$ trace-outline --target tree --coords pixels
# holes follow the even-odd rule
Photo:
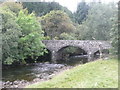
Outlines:
[[[43,16],[47,14],[48,13],[50,13],[50,11],[57,10],[61,10],[67,13],[71,19],[72,20],[74,21],[74,18],[72,12],[65,7],[61,6],[59,3],[55,2],[23,2],[23,7],[28,9],[28,12],[31,13],[34,11],[35,12],[37,16]]]
[[[75,34],[71,33],[70,34],[66,33],[62,33],[61,35],[60,33],[59,39],[62,40],[76,40],[77,38],[76,39]]]
[[[48,13],[53,10],[61,10],[61,7],[63,7],[58,4],[60,3],[52,2],[23,2],[23,7],[28,9],[28,12],[31,13],[34,11],[37,15],[38,16],[42,16]]]
[[[4,8],[4,10],[9,10],[16,14],[18,14],[20,10],[24,9],[23,8],[22,4],[15,2],[14,1],[10,2],[9,1],[7,2],[8,1],[4,2],[1,4],[2,8]]]
[[[117,17],[117,12],[119,11],[116,10],[115,9],[116,13],[111,19],[110,19],[112,23],[113,21],[113,23],[110,34],[111,38],[110,40],[112,41],[112,46],[114,47],[112,53],[117,54],[118,54],[118,50],[119,42],[118,44],[119,38],[120,38],[118,34],[119,32],[118,31],[119,19]]]
[[[28,12],[26,10],[24,11],[21,10],[18,15],[17,21],[18,25],[22,28],[22,36],[19,41],[19,47],[18,45],[19,51],[19,56],[22,61],[22,63],[25,63],[25,59],[29,57],[33,59],[37,59],[39,55],[40,56],[45,54],[44,53],[46,52],[45,46],[42,42],[42,41],[44,38],[43,33],[44,35],[44,33],[41,28],[40,24],[37,20],[37,19],[33,13],[32,14],[28,14]]]
[[[20,37],[22,33],[21,34],[21,29],[17,23],[16,22],[16,17],[14,13],[9,10],[5,11],[2,7],[0,10],[0,14],[2,17],[2,63],[5,64],[12,64],[12,63],[17,61],[19,60],[18,57],[18,51],[19,53],[18,48],[18,43],[19,37]]]
[[[79,33],[83,32],[82,33],[82,37],[81,38],[83,39],[92,40],[92,37],[96,38],[96,40],[110,40],[110,29],[112,28],[112,24],[113,24],[110,19],[110,18],[114,16],[114,9],[116,8],[108,4],[96,3],[94,3],[89,11],[88,14],[86,21],[84,21],[82,25],[80,25]]]
[[[73,13],[67,8],[66,7],[62,7],[62,9],[61,10],[65,12],[70,18],[72,21],[73,22],[75,22],[75,17]]]
[[[86,3],[86,2],[83,1],[79,3],[77,7],[77,11],[74,13],[75,17],[75,21],[79,24],[80,24],[85,20],[88,13],[89,7]]]
[[[76,30],[74,29],[76,29],[72,22],[67,14],[62,11],[58,10],[56,11],[52,11],[44,16],[43,15],[40,19],[42,26],[42,27],[46,34],[46,36],[49,36],[51,40],[52,39],[57,39],[55,38],[59,39],[60,34],[65,33],[69,33],[67,34],[72,33]]]
[[[32,13],[33,14],[28,14],[27,10],[19,9],[19,10],[9,5],[12,5],[14,3],[14,6],[16,6],[20,4],[13,2],[11,3],[7,2],[7,5],[5,1],[5,5],[3,2],[0,9],[0,14],[2,17],[2,50],[2,63],[5,64],[12,64],[16,62],[23,63],[21,64],[26,63],[25,60],[28,57],[35,59],[39,56],[43,55],[46,51],[45,46],[42,42],[41,40],[45,39],[44,38],[44,32],[42,31],[40,23],[37,20],[36,16]]]

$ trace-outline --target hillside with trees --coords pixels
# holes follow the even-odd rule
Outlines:
[[[73,13],[65,7],[61,6],[59,3],[53,2],[25,2],[21,3],[15,2],[5,2],[1,3],[0,14],[1,14],[3,19],[2,24],[2,33],[3,41],[2,45],[4,46],[2,55],[3,55],[3,64],[11,64],[16,62],[19,63],[23,63],[30,62],[25,60],[27,59],[33,59],[33,62],[40,56],[47,52],[45,49],[45,45],[40,41],[45,40],[104,40],[111,41],[114,47],[117,48],[118,39],[117,34],[118,36],[117,29],[117,7],[115,3],[111,3],[107,4],[98,2],[92,3],[87,3],[83,1],[78,4],[77,11]]]
[[[120,25],[120,16],[117,14],[120,13],[120,2],[118,3],[110,2],[112,3],[104,3],[99,0],[93,0],[93,2],[84,2],[87,0],[81,0],[77,5],[77,11],[71,12],[68,8],[61,5],[57,2],[53,1],[54,2],[49,2],[45,0],[40,1],[42,2],[21,2],[21,0],[2,0],[0,3],[0,31],[1,29],[0,38],[0,46],[1,44],[0,50],[1,72],[0,74],[1,78],[0,82],[1,88],[5,89],[10,88],[53,88],[112,88],[118,88],[118,59],[117,55],[120,55],[119,48],[119,42],[120,38],[118,34],[119,33],[118,29]],[[66,3],[69,4],[69,2]]]

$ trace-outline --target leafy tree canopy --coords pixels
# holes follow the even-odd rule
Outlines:
[[[94,38],[97,40],[110,40],[110,29],[112,28],[112,24],[113,24],[110,19],[110,18],[114,16],[114,9],[117,9],[112,6],[108,4],[109,5],[100,3],[94,3],[96,4],[92,4],[92,6],[88,13],[88,15],[86,21],[83,22],[83,24],[81,24],[79,28],[80,28],[79,30],[80,34],[82,31],[83,36],[82,34],[82,39],[86,39],[90,40]]]
[[[47,36],[50,36],[50,39],[55,39],[56,36],[59,40],[59,35],[63,33],[71,33],[75,31],[75,29],[76,29],[68,15],[62,11],[58,10],[59,11],[52,11],[44,16],[43,15],[40,19],[42,26],[42,27],[45,32]]]
[[[42,41],[44,38],[44,33],[41,28],[41,26],[36,17],[32,12],[32,14],[28,14],[28,11],[22,9],[22,5],[21,7],[17,7],[17,10],[15,7],[9,6],[12,5],[17,6],[21,5],[19,3],[11,2],[6,2],[1,4],[2,7],[0,9],[0,14],[2,17],[2,47],[2,60],[3,64],[13,64],[15,62],[26,63],[25,59],[28,57],[32,57],[30,58],[35,59],[39,56],[43,55],[46,51],[45,46],[42,42]]]
[[[22,59],[24,64],[24,59],[28,57],[31,57],[33,59],[37,59],[38,56],[44,55],[44,52],[46,52],[45,47],[45,46],[42,42],[42,41],[44,38],[43,33],[44,33],[41,28],[40,24],[37,20],[37,19],[33,13],[29,14],[28,14],[26,10],[24,11],[20,11],[18,15],[17,22],[22,29],[22,36],[19,41],[19,47],[20,51],[19,53],[21,61]]]
[[[13,1],[14,2],[5,1],[7,2],[3,2],[1,5],[4,10],[9,10],[16,14],[18,14],[20,10],[24,9],[23,8],[22,4],[18,3]]]
[[[65,7],[61,6],[59,3],[55,2],[23,2],[23,7],[28,9],[29,14],[30,13],[35,12],[37,16],[42,16],[48,13],[50,13],[50,11],[55,10],[61,10],[67,13],[71,19],[72,20],[74,21],[74,18],[72,12]]]
[[[91,8],[86,4],[87,3],[83,1],[79,3],[77,7],[77,11],[74,13],[75,17],[75,21],[76,23],[80,24],[85,20],[88,13],[89,8]]]
[[[18,61],[18,43],[19,37],[20,37],[22,33],[21,34],[21,30],[20,26],[16,23],[16,17],[14,13],[9,10],[5,11],[5,10],[1,8],[0,10],[0,14],[2,17],[2,62],[5,64],[11,64],[15,61]]]

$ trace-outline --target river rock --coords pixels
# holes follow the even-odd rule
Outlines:
[[[7,82],[2,82],[2,85],[5,85],[6,83]]]
[[[21,83],[25,83],[26,81],[25,80],[21,80]]]
[[[11,85],[14,83],[12,82],[8,83]]]
[[[45,62],[45,64],[50,64],[50,62]]]
[[[48,76],[49,79],[53,79],[51,78],[56,74],[52,74]]]
[[[4,84],[6,85],[10,83],[10,81],[8,81]]]
[[[37,78],[40,78],[41,76],[41,74],[36,75]]]
[[[12,82],[16,85],[20,83],[17,81]]]
[[[14,85],[15,88],[18,88],[18,85]]]
[[[41,80],[39,78],[35,78],[33,81],[36,82]]]

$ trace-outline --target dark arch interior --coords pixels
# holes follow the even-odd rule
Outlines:
[[[102,55],[102,57],[107,57],[109,53],[109,50],[107,49],[103,49],[102,51],[101,49]],[[100,51],[99,50],[95,52],[94,55],[94,59],[96,59],[100,58]]]
[[[42,56],[39,56],[37,60],[35,61],[40,62],[50,62],[51,60],[51,51],[47,49],[48,53],[46,53]]]
[[[82,63],[86,63],[88,59],[87,56],[87,52],[84,50],[78,47],[72,46],[68,46],[61,48],[58,52],[59,58],[58,63],[62,63],[71,64],[75,64],[79,62]]]
[[[99,50],[95,52],[94,55],[94,59],[96,59],[100,58],[100,51]]]
[[[103,49],[102,52],[104,54],[109,54],[109,50],[107,49]]]

